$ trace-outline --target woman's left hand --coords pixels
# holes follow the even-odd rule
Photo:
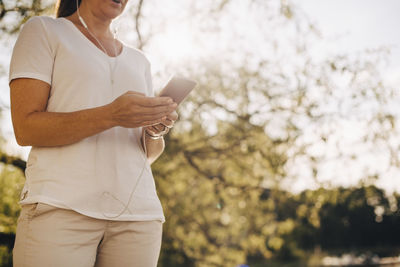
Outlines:
[[[178,119],[178,115],[176,111],[174,111],[168,115],[167,116],[161,123],[155,125],[144,127],[144,130],[149,137],[153,139],[157,139],[168,133],[170,129],[174,126],[175,121]]]

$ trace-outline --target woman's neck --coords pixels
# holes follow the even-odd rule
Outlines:
[[[92,12],[90,7],[84,5],[85,1],[80,5],[79,9],[79,13],[82,18],[92,33],[93,34],[99,38],[113,38],[113,35],[110,30],[110,25],[112,20],[104,17],[101,17],[97,15]],[[78,12],[75,12],[74,14],[70,16],[71,20],[75,23],[83,26],[79,19],[78,14]]]

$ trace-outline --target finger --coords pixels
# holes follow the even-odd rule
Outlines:
[[[151,126],[149,126],[148,129],[155,133],[159,133],[161,131],[159,130],[155,127],[155,125]]]
[[[146,126],[151,126],[159,124],[164,120],[165,120],[166,116],[165,115],[163,116],[145,115],[142,115],[140,119],[137,120],[140,125],[146,124]]]
[[[165,127],[172,128],[174,124],[174,121],[171,120],[167,118],[160,123],[163,124]]]
[[[154,132],[158,135],[163,135],[167,133],[168,133],[169,129],[170,128],[165,127],[164,126],[162,130],[160,130],[157,128],[155,128],[155,126],[150,127],[155,130]]]
[[[164,118],[153,120],[155,119],[151,120],[152,119],[148,120],[141,121],[143,122],[141,123],[140,123],[142,127],[146,127],[146,128],[151,126],[156,125],[160,123],[161,123],[162,120],[166,118],[164,116]]]
[[[159,124],[163,124],[164,121],[165,123],[167,112],[164,113],[156,114],[141,114],[140,117],[135,117],[137,118],[131,117],[132,121],[136,121],[140,123],[143,122],[145,122],[154,121],[158,123],[153,123],[153,125]]]
[[[152,135],[156,136],[159,135],[158,132],[154,131],[155,130],[151,127],[146,127],[146,129],[145,130]]]
[[[150,128],[152,128],[157,132],[161,132],[165,130],[166,126],[164,126],[161,122],[160,124],[154,125]]]
[[[146,129],[149,129],[147,130],[153,134],[157,134],[160,132],[155,128],[153,127],[155,126],[150,126]]]
[[[154,115],[165,116],[169,114],[175,110],[177,106],[176,104],[171,104],[167,106],[148,107],[145,107],[141,106],[137,108],[140,108],[140,113],[144,114],[145,115]]]
[[[175,121],[177,120],[179,116],[177,112],[174,110],[173,112],[167,115],[167,118],[170,120]]]
[[[169,132],[169,128],[166,127],[162,132],[159,133],[162,135],[164,135],[168,133]]]
[[[139,105],[146,106],[169,105],[167,104],[169,104],[174,102],[172,98],[166,96],[164,97],[149,97],[142,93],[133,91],[128,91],[123,94],[132,98],[131,101]]]
[[[155,97],[137,96],[133,96],[136,98],[132,100],[137,104],[141,106],[146,107],[163,106],[172,104],[173,102],[172,98],[168,97]]]
[[[143,93],[142,93],[134,91],[128,91],[124,94],[131,95],[147,96]]]

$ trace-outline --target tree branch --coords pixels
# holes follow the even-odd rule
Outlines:
[[[13,165],[15,167],[19,169],[23,172],[25,172],[26,166],[26,161],[23,160],[17,157],[11,156],[8,155],[2,152],[0,154],[0,162],[2,162],[5,164]]]
[[[140,20],[142,12],[143,0],[139,0],[138,6],[137,9],[135,16],[136,32],[137,32],[138,40],[138,47],[141,51],[144,45],[144,41],[143,41],[140,29]]]

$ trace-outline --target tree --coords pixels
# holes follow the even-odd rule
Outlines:
[[[10,1],[6,1],[0,0],[0,20],[3,22],[7,21],[9,23],[2,23],[0,30],[4,33],[16,33],[19,29],[22,24],[27,21],[30,17],[41,14],[46,13],[51,13],[54,5],[52,2],[39,0],[30,0],[26,1],[22,0]]]
[[[326,227],[343,217],[339,204],[323,203],[338,216],[331,219],[314,205],[321,195],[306,192],[298,198],[284,190],[297,180],[309,176],[320,185],[320,177],[329,162],[338,162],[340,167],[345,162],[354,162],[366,153],[347,148],[361,146],[370,152],[383,147],[391,156],[391,165],[399,163],[396,150],[397,116],[393,110],[394,90],[383,83],[379,69],[384,55],[379,51],[358,56],[338,55],[322,59],[314,57],[313,47],[319,39],[318,31],[292,6],[283,1],[232,0],[228,1],[188,1],[176,2],[186,8],[179,13],[181,22],[190,22],[199,40],[213,40],[202,44],[203,51],[213,51],[195,60],[188,60],[168,67],[170,72],[177,72],[197,79],[200,85],[180,109],[181,119],[167,139],[167,152],[152,166],[167,219],[164,228],[162,263],[177,266],[232,266],[251,260],[263,260],[278,256],[282,258],[299,257],[300,243],[310,247],[320,242],[318,238],[308,239],[311,233],[325,234],[320,222]],[[131,11],[135,18],[138,46],[146,50],[169,21],[158,14],[166,1],[139,1],[134,3]],[[362,130],[353,142],[343,138],[343,126],[355,125]],[[360,214],[371,214],[372,207],[360,205]],[[256,21],[251,28],[242,29],[242,25],[251,18]],[[366,170],[362,177],[380,176],[375,170]],[[337,231],[348,231],[338,224]],[[150,5],[159,5],[153,10]],[[165,75],[159,72],[156,77]]]
[[[19,198],[19,194],[21,190],[25,179],[23,173],[18,169],[11,165],[1,164],[0,181],[0,266],[11,266],[11,251],[13,247],[15,236],[16,225],[20,210],[18,203]]]
[[[257,36],[266,36],[261,40],[238,40],[233,45],[239,48],[224,47],[226,52],[218,51],[220,55],[195,64],[186,65],[175,70],[200,80],[200,85],[185,106],[181,108],[181,121],[168,141],[167,153],[154,165],[160,196],[167,209],[166,233],[168,250],[181,251],[185,255],[182,260],[192,259],[196,266],[220,266],[244,263],[247,257],[269,258],[285,247],[292,246],[289,240],[283,238],[283,233],[291,233],[295,225],[292,218],[278,220],[275,207],[283,204],[270,198],[261,201],[262,192],[269,187],[272,195],[285,185],[310,174],[320,185],[319,177],[328,162],[336,161],[342,164],[347,161],[356,161],[364,155],[345,147],[362,145],[370,152],[385,146],[396,162],[397,156],[387,137],[397,135],[395,114],[387,108],[393,104],[394,89],[386,86],[381,79],[379,68],[384,52],[377,51],[359,56],[347,55],[335,55],[329,58],[315,59],[311,48],[313,43],[318,37],[318,32],[292,9],[284,4],[275,6],[273,1],[266,2],[248,1],[249,11],[246,15],[260,20]],[[353,143],[346,144],[347,140],[340,138],[341,125],[355,124],[364,131]],[[219,25],[237,1],[227,1],[223,10],[208,20],[209,25]],[[310,218],[307,231],[311,233],[320,227],[319,215],[316,209],[305,209]],[[264,54],[259,51],[243,50],[243,42],[262,42],[265,48],[273,51]],[[235,29],[240,29],[232,18],[230,28],[234,36],[241,36]],[[305,166],[305,170],[297,171],[296,164]],[[367,169],[363,177],[374,175]],[[328,148],[336,143],[339,149]]]

